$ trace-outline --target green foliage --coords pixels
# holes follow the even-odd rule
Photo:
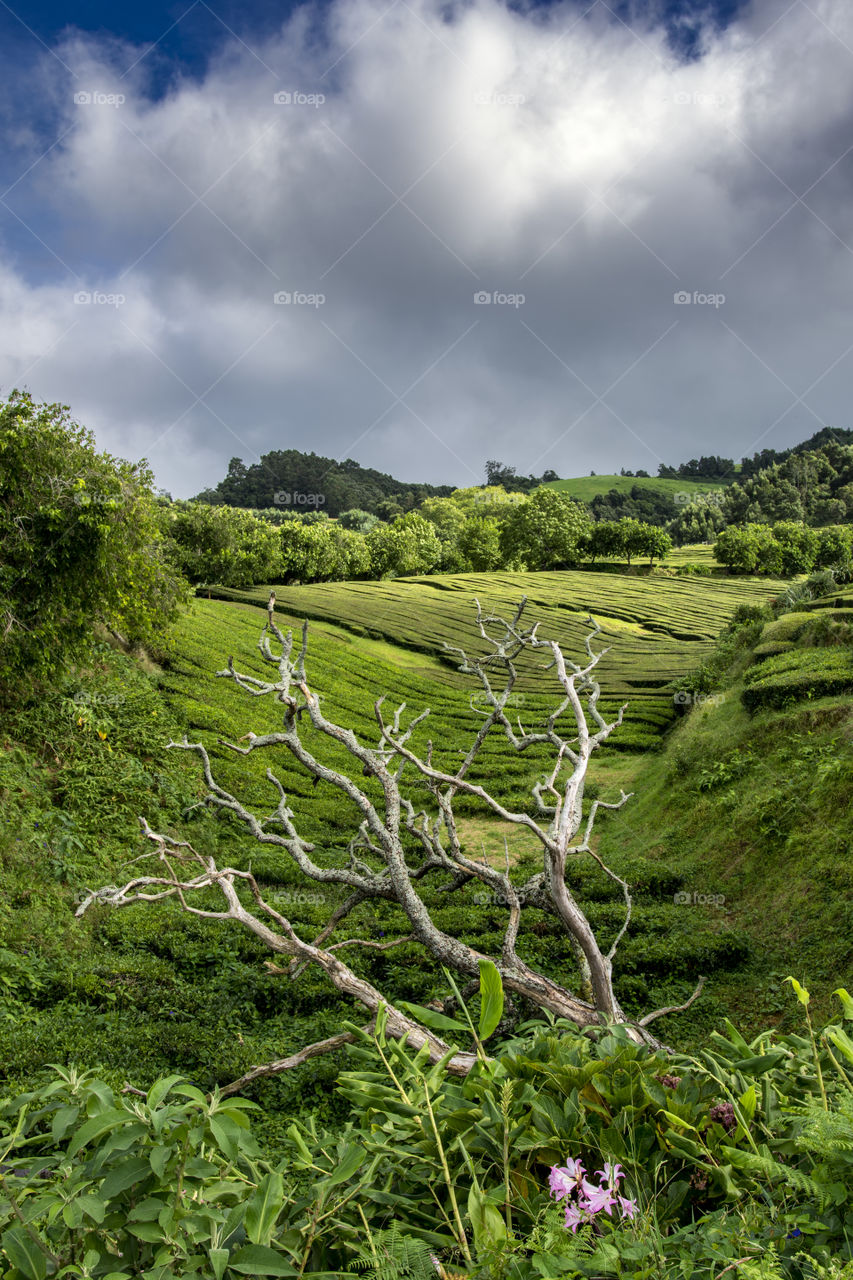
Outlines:
[[[853,691],[853,652],[843,649],[798,649],[766,658],[761,664],[746,673],[742,699],[745,706],[751,711],[772,707],[781,708],[794,701],[824,697]]]
[[[507,561],[520,560],[531,570],[551,569],[575,563],[579,557],[579,549],[585,535],[589,532],[591,522],[586,507],[566,495],[552,489],[540,488],[526,502],[514,508],[503,524],[501,535],[501,548]]]
[[[319,521],[311,524],[291,522],[281,528],[281,567],[284,578],[310,582],[357,579],[371,576],[372,570],[368,540],[363,533],[342,527],[329,521]]]
[[[434,525],[417,513],[409,513],[395,519],[391,525],[378,524],[367,534],[367,545],[372,576],[379,577],[430,573],[438,564],[442,555],[442,546]]]
[[[198,1089],[174,1075],[156,1083],[142,1099],[119,1097],[92,1073],[57,1070],[54,1083],[7,1103],[2,1112],[4,1174],[0,1174],[0,1252],[18,1275],[37,1280],[68,1266],[68,1274],[95,1277],[139,1275],[153,1270],[189,1276],[209,1267],[220,1280],[245,1275],[294,1275],[293,1257],[274,1236],[284,1204],[282,1176],[259,1165],[246,1114],[254,1105],[242,1099],[205,1098]]]
[[[163,509],[163,528],[170,541],[173,561],[184,576],[195,585],[216,583],[233,587],[247,586],[278,579],[282,569],[280,535],[272,525],[249,512],[225,506],[213,506],[195,502],[174,504]]]
[[[262,456],[258,462],[247,467],[239,458],[231,458],[227,476],[215,487],[199,495],[198,500],[208,503],[250,508],[269,508],[276,505],[298,509],[300,500],[311,499],[332,517],[355,508],[374,514],[383,502],[392,501],[403,511],[411,510],[429,495],[448,495],[451,486],[433,486],[426,484],[407,484],[348,459],[344,462],[297,450],[274,450]]]
[[[150,470],[97,452],[92,434],[72,421],[66,406],[35,403],[27,393],[15,391],[0,406],[0,540],[4,549],[0,575],[0,616],[4,637],[0,674],[5,702],[24,696],[34,679],[51,675],[79,657],[89,645],[93,625],[98,621],[121,632],[131,641],[158,645],[185,597],[185,584],[168,564]]]

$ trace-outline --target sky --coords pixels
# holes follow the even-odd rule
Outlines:
[[[149,460],[158,484],[178,498],[190,496],[222,479],[232,456],[250,463],[269,450],[297,448],[372,466],[408,482],[482,484],[485,459],[498,459],[527,475],[648,470],[710,452],[735,458],[796,443],[825,425],[852,427],[853,323],[853,7],[845,0],[500,3],[496,0],[328,0],[298,4],[194,0],[119,7],[102,0],[21,4],[0,2],[0,395],[26,387],[37,400],[60,401],[116,456]]]

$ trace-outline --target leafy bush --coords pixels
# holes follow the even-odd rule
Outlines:
[[[809,623],[813,622],[813,617],[809,612],[786,612],[777,619],[766,624],[761,634],[761,642],[794,640]]]
[[[791,700],[795,701],[853,691],[853,655],[837,648],[822,649],[800,649],[768,658],[758,666],[747,672],[744,678],[745,687],[741,695],[743,704],[751,711],[769,707],[783,707]]]
[[[753,655],[757,658],[764,658],[775,655],[788,652],[796,647],[792,641],[773,640],[759,643],[753,648]]]
[[[4,555],[0,570],[0,620],[4,639],[0,675],[4,704],[22,698],[34,678],[50,677],[87,651],[96,622],[117,629],[133,642],[159,642],[186,596],[186,584],[169,564],[149,469],[97,452],[92,434],[72,421],[67,406],[36,404],[28,394],[14,391],[0,407],[0,539]]]

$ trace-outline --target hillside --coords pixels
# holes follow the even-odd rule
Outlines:
[[[549,482],[545,487],[552,488],[585,502],[591,502],[595,497],[604,495],[612,489],[628,495],[635,486],[641,489],[664,493],[674,498],[676,494],[687,494],[691,499],[700,493],[726,489],[726,483],[718,480],[624,476],[615,474],[577,477]]]
[[[401,510],[409,510],[429,496],[448,496],[453,487],[400,481],[389,475],[361,465],[351,459],[341,461],[294,449],[269,451],[257,463],[246,466],[239,457],[231,459],[227,476],[215,487],[198,494],[198,501],[257,509],[274,508],[302,512],[320,510],[333,517],[345,510],[360,509],[373,513],[379,511],[383,502],[390,502]]]
[[[713,636],[738,605],[759,606],[778,585],[765,580],[640,578],[599,573],[477,576],[282,589],[278,605],[281,625],[311,617],[308,676],[330,713],[371,743],[377,738],[372,704],[380,695],[432,713],[413,741],[449,764],[468,746],[481,718],[470,682],[438,655],[443,637],[470,645],[473,594],[504,608],[526,591],[532,612],[573,651],[584,632],[582,609],[593,609],[612,648],[600,669],[607,707],[629,700],[625,725],[594,767],[586,795],[610,798],[623,787],[637,798],[602,823],[600,848],[634,887],[635,913],[614,970],[626,1008],[640,1010],[685,999],[701,972],[709,976],[707,995],[689,1014],[662,1023],[661,1033],[687,1048],[729,1012],[747,1029],[780,1007],[779,981],[790,968],[817,981],[845,982],[849,958],[838,940],[851,934],[842,899],[848,872],[836,866],[849,773],[850,701],[841,696],[750,717],[733,690],[704,702],[665,738],[673,713],[673,685],[691,689],[689,671],[713,655]],[[116,1085],[146,1086],[156,1075],[181,1070],[207,1088],[340,1027],[341,1018],[358,1016],[319,975],[307,973],[294,984],[268,972],[262,947],[237,929],[185,917],[169,904],[113,913],[101,909],[76,922],[71,912],[87,886],[122,882],[129,860],[143,852],[136,817],[181,834],[230,865],[250,867],[306,937],[315,934],[342,899],[340,889],[307,885],[287,859],[263,851],[235,824],[204,811],[196,758],[162,748],[168,739],[206,742],[218,780],[262,814],[273,801],[260,756],[237,758],[218,742],[278,725],[274,704],[250,699],[214,674],[232,653],[239,670],[262,672],[256,644],[266,614],[258,604],[198,599],[182,621],[169,665],[145,672],[104,644],[56,702],[18,714],[6,724],[0,791],[6,819],[0,849],[7,894],[0,971],[12,1004],[1,1071],[7,1082],[28,1082],[50,1061],[98,1065]],[[355,818],[326,787],[314,788],[289,758],[275,763],[302,832],[331,860],[344,856]],[[266,1106],[265,1140],[272,1145],[295,1113],[329,1108],[328,1087],[339,1067],[328,1057],[251,1091]],[[423,1004],[445,988],[438,966],[408,943],[388,957],[361,954],[352,963],[400,996]],[[498,938],[504,909],[479,903],[470,886],[448,898],[435,887],[425,891],[438,923],[489,950]],[[520,875],[536,870],[539,854],[529,835],[483,817],[475,802],[462,801],[458,818],[467,848],[503,858],[505,841]],[[478,776],[506,803],[525,808],[545,757],[513,757],[497,741],[484,752]],[[521,952],[569,982],[575,961],[565,938],[551,918],[532,910]],[[618,896],[591,863],[571,868],[570,879],[605,937],[622,921]],[[552,704],[543,673],[525,669],[519,685],[517,714],[530,723]],[[399,934],[403,923],[396,907],[366,903],[352,920],[373,939]],[[721,892],[727,901],[719,910],[703,899]],[[688,909],[676,895],[704,895]]]
[[[666,687],[700,663],[720,628],[740,604],[769,600],[784,584],[770,579],[639,576],[576,571],[527,574],[508,573],[444,575],[366,583],[329,583],[295,587],[276,587],[277,609],[289,617],[313,619],[414,653],[429,654],[440,666],[431,678],[452,689],[465,687],[452,658],[443,654],[444,642],[465,647],[471,643],[475,596],[485,607],[511,612],[522,596],[527,596],[530,611],[571,652],[582,652],[588,614],[592,614],[602,629],[601,643],[611,648],[600,666],[604,706],[614,710],[627,699],[627,722],[619,741],[624,750],[657,744],[661,727],[672,718],[672,692]],[[519,689],[539,707],[541,680],[530,658],[521,661]],[[259,587],[246,590],[210,590],[215,597],[265,606],[270,588]]]
[[[745,931],[751,939],[751,958],[736,978],[716,984],[701,1016],[709,1027],[730,1005],[751,1022],[770,1024],[791,1007],[782,984],[789,973],[800,974],[821,993],[817,1017],[829,1015],[828,990],[853,978],[853,867],[851,863],[849,814],[853,800],[853,596],[849,591],[802,604],[776,618],[764,614],[727,633],[698,682],[704,689],[686,704],[692,709],[668,736],[664,752],[640,756],[632,782],[638,795],[630,810],[611,815],[599,850],[629,865],[635,857],[654,860],[683,876],[683,913],[702,927],[713,918],[719,927]]]

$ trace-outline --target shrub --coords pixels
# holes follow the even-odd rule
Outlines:
[[[745,674],[745,687],[740,697],[743,703],[751,712],[762,708],[781,708],[789,702],[844,693],[853,691],[853,655],[842,649],[799,649],[769,658]]]
[[[808,612],[795,611],[784,614],[777,619],[766,624],[761,635],[761,642],[794,640],[813,619],[813,615]]]

